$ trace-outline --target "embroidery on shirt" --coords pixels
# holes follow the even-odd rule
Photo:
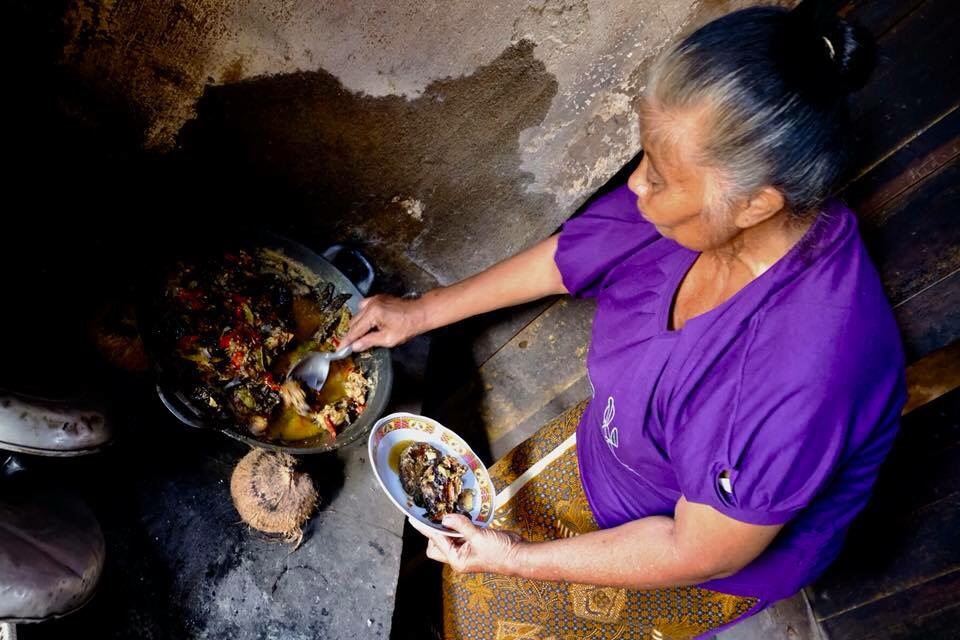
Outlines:
[[[612,450],[618,448],[619,441],[617,428],[611,425],[616,413],[614,397],[608,397],[607,405],[604,411],[601,428],[605,441]]]
[[[601,426],[601,432],[608,447],[615,460],[621,464],[626,470],[647,482],[645,478],[622,460],[617,453],[619,444],[619,436],[617,427],[611,426],[616,414],[615,400],[613,396],[609,396],[607,402],[603,415],[603,420]]]

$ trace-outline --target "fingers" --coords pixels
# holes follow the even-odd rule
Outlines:
[[[429,540],[426,551],[427,557],[436,561],[444,563],[449,563],[449,559],[446,553],[445,553],[435,544],[433,540]]]
[[[363,299],[360,304],[360,309],[351,321],[350,326],[342,341],[353,345],[354,351],[362,351],[375,347],[392,347],[402,343],[419,332],[418,313],[412,310],[412,301],[406,300],[383,294],[379,294],[370,298]]]
[[[469,518],[459,514],[448,514],[443,517],[442,524],[446,527],[455,531],[461,534],[465,540],[471,540],[480,530],[472,522]]]
[[[360,352],[373,347],[382,346],[391,347],[396,345],[399,341],[394,337],[394,332],[385,330],[384,323],[389,324],[388,310],[384,305],[385,298],[381,296],[375,296],[361,301],[359,313],[352,319],[349,329],[340,342],[347,344],[351,344],[354,352]]]
[[[408,523],[428,538],[428,543],[426,552],[428,557],[434,560],[446,563],[450,563],[450,554],[453,550],[453,545],[449,538],[438,533],[414,518],[408,516]]]
[[[372,311],[366,310],[355,316],[348,331],[340,342],[347,344],[353,344],[354,351],[362,351],[365,346],[364,341],[359,339],[377,326],[377,319]]]
[[[352,348],[353,352],[357,353],[362,352],[368,349],[372,346],[374,346],[372,339],[359,339],[352,342]]]

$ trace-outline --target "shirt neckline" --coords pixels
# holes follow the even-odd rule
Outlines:
[[[829,205],[822,209],[800,239],[780,258],[763,273],[749,282],[729,298],[715,307],[691,318],[679,329],[670,328],[672,311],[680,286],[697,259],[703,253],[693,251],[679,245],[684,255],[670,276],[667,293],[661,301],[658,317],[658,335],[677,336],[682,335],[685,329],[694,323],[720,312],[748,295],[750,291],[760,288],[760,284],[773,283],[780,273],[796,262],[801,252],[821,238],[827,231],[828,218],[834,218]]]

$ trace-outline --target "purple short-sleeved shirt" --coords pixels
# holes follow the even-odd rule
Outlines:
[[[582,215],[567,222],[560,236],[556,260],[569,292],[598,300],[587,366],[595,394],[577,430],[577,447],[583,486],[599,525],[606,528],[651,515],[672,515],[678,498],[707,505],[739,521],[786,526],[763,554],[736,574],[701,586],[730,594],[758,597],[763,605],[789,596],[817,577],[838,554],[846,527],[866,503],[879,468],[895,437],[905,396],[903,355],[897,329],[877,273],[860,239],[853,213],[839,202],[829,202],[802,239],[786,256],[720,306],[687,322],[680,330],[669,330],[672,300],[697,254],[660,235],[639,214],[633,194],[624,186],[596,200]]]

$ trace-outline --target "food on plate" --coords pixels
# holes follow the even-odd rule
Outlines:
[[[463,478],[468,468],[452,456],[446,455],[431,445],[423,442],[414,442],[405,447],[399,458],[399,475],[402,487],[416,505],[426,510],[426,517],[435,522],[440,522],[445,514],[460,513],[467,514],[473,507],[473,491],[463,489]]]
[[[302,539],[302,528],[319,503],[318,494],[309,475],[296,469],[296,460],[286,453],[272,452],[256,448],[245,455],[236,466],[231,477],[230,489],[234,505],[244,521],[250,526],[265,533],[277,536],[284,541],[299,543]]]
[[[317,392],[285,378],[295,363],[312,351],[336,351],[352,317],[346,303],[350,295],[337,292],[332,284],[318,281],[309,271],[276,252],[259,250],[230,252],[218,258],[179,263],[166,280],[153,335],[161,354],[168,354],[161,366],[169,370],[192,406],[213,421],[241,428],[265,440],[300,440],[327,434],[331,439],[364,410],[370,382],[353,357],[334,363],[326,384]]]

